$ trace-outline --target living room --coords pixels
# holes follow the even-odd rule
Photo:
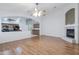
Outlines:
[[[79,4],[77,3],[1,3],[0,6],[0,54],[3,55],[20,55],[18,54],[25,55],[64,55],[64,54],[66,55],[70,55],[79,54],[78,49],[79,39],[78,34],[79,36],[79,16],[78,18],[79,10],[78,12],[79,8]],[[78,50],[76,51],[72,52],[74,51],[72,50]],[[71,49],[68,49],[69,48]],[[69,50],[66,50],[67,49]]]

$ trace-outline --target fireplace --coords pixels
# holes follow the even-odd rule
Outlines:
[[[75,38],[75,30],[73,29],[67,29],[66,32],[66,36],[71,38]]]

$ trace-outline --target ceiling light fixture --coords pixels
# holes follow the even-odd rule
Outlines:
[[[32,15],[36,17],[45,16],[46,14],[46,10],[39,10],[39,3],[34,4],[36,5],[36,6]]]

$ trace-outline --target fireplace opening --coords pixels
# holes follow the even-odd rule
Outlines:
[[[73,29],[67,29],[66,32],[66,36],[71,38],[75,38],[75,30]]]

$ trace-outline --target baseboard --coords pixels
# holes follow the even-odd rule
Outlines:
[[[21,40],[34,37],[36,35],[28,35],[30,36],[19,38],[21,39],[13,39],[4,41],[0,41],[0,44],[11,42],[19,40]]]
[[[47,34],[44,35],[43,33],[43,36],[47,36],[59,38],[70,43],[72,43],[72,41],[71,40],[67,40],[63,37],[55,35],[51,35]]]
[[[55,37],[62,38],[64,38],[58,35],[55,35],[47,34],[43,34],[41,35],[48,36]]]

